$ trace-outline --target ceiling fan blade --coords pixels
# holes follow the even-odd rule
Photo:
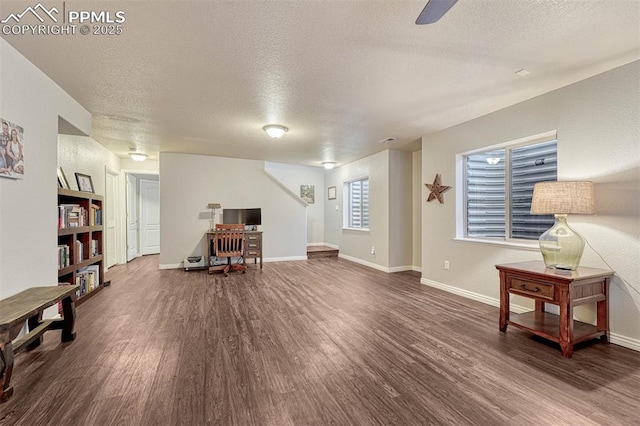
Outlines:
[[[458,0],[428,0],[428,1],[424,8],[416,20],[416,24],[419,25],[435,23],[456,4]]]

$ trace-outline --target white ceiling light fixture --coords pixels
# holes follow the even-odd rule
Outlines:
[[[275,138],[277,139],[282,137],[289,129],[287,127],[280,125],[273,124],[269,124],[264,126],[263,129],[270,137]]]
[[[379,141],[379,143],[390,143],[396,141],[396,138],[394,137],[388,137],[384,139]]]
[[[138,152],[136,148],[131,148],[129,154],[130,157],[135,161],[140,162],[145,161],[148,156],[147,154],[140,152]]]
[[[322,164],[323,165],[325,169],[329,170],[333,169],[336,165],[337,163],[334,161],[323,161]]]

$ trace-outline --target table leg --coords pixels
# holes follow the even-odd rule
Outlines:
[[[600,339],[604,342],[609,342],[609,322],[608,305],[609,283],[609,278],[606,278],[604,284],[604,292],[605,300],[597,302],[597,329],[604,332]]]
[[[571,359],[573,351],[574,334],[573,311],[573,305],[571,299],[569,286],[565,286],[560,292],[559,309],[559,326],[560,344],[563,356]]]
[[[506,274],[504,271],[500,271],[500,306],[499,329],[502,332],[506,332],[507,327],[509,318],[510,306],[509,294],[507,286]]]
[[[75,311],[75,302],[70,295],[62,300],[63,322],[61,336],[61,342],[67,342],[75,340],[76,334],[74,328],[76,312]]]
[[[37,314],[29,318],[27,322],[29,331],[31,331],[38,327],[42,321],[42,312],[38,312]],[[41,335],[25,348],[28,351],[34,350],[36,348],[42,343],[42,335]]]
[[[0,403],[7,401],[13,395],[13,387],[11,387],[10,383],[14,362],[14,356],[10,333],[7,330],[0,338]]]
[[[545,312],[545,302],[535,300],[535,311],[538,312]]]

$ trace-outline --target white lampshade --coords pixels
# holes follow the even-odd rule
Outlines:
[[[263,127],[263,129],[270,137],[275,138],[279,138],[283,136],[288,130],[288,128],[284,126],[272,124],[271,125],[267,125]]]
[[[534,187],[531,208],[531,214],[541,215],[546,214],[594,214],[594,198],[593,183],[587,181],[583,182],[571,181],[553,181],[536,183]]]

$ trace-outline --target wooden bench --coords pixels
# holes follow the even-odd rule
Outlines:
[[[64,285],[60,286],[38,287],[30,288],[6,299],[0,301],[0,403],[4,402],[11,397],[13,390],[10,384],[15,355],[24,350],[33,350],[42,343],[42,334],[49,330],[62,330],[61,337],[62,343],[75,340],[74,324],[75,320],[75,295],[79,285]],[[57,303],[62,300],[62,318],[42,320],[42,314],[45,309]],[[20,338],[16,339],[26,320],[29,332]]]

